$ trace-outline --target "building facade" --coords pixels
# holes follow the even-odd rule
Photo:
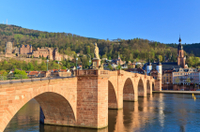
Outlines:
[[[60,61],[64,58],[63,57],[60,53],[59,55],[58,48],[54,48],[53,50],[53,48],[43,47],[41,48],[37,48],[37,50],[35,51],[33,51],[32,55],[37,58],[44,57],[44,58],[48,58],[50,60],[55,60]]]
[[[173,70],[165,70],[164,72],[163,70],[162,81],[162,87],[165,91],[165,89],[170,90],[168,89],[173,89],[173,79],[172,74]]]
[[[177,69],[174,69],[172,73],[173,83],[174,84],[188,84],[186,85],[193,84],[199,84],[199,79],[200,75],[198,71],[198,69],[192,68],[181,68]]]
[[[172,74],[173,70],[165,70],[167,71],[163,71],[162,82],[164,84],[173,84],[173,79]]]
[[[19,49],[19,52],[21,55],[32,54],[33,50],[32,52],[32,45],[21,45]]]

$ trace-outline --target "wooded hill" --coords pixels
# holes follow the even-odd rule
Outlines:
[[[120,39],[112,40],[107,40],[99,39],[84,37],[77,35],[69,33],[60,33],[46,32],[35,30],[28,29],[20,27],[20,26],[0,24],[0,51],[4,51],[6,42],[10,41],[14,42],[14,46],[18,46],[18,47],[22,44],[28,44],[33,46],[33,50],[36,50],[37,47],[58,47],[60,53],[67,54],[67,55],[76,56],[76,53],[85,54],[89,54],[93,57],[94,46],[94,42],[98,43],[98,45],[100,52],[100,56],[114,59],[120,54],[121,59],[127,61],[135,61],[142,60],[147,61],[149,57],[151,61],[157,61],[157,57],[162,61],[168,58],[170,62],[176,61],[177,53],[177,44],[165,44],[157,42],[144,39],[137,38],[126,40]],[[191,52],[192,53],[197,56],[200,56],[200,54],[196,48],[200,48],[200,44],[195,45],[184,45],[184,49],[186,52],[187,57],[192,56]]]

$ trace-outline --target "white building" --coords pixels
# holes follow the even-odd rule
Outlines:
[[[194,68],[177,68],[179,69],[174,69],[172,73],[173,84],[178,84],[182,83],[190,85],[188,84],[192,83],[195,84],[199,84],[200,80],[200,72],[199,74],[198,69]]]

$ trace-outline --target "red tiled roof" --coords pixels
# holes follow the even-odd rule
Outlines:
[[[41,71],[40,74],[46,74],[46,71]]]
[[[58,71],[58,69],[52,69],[53,72]]]
[[[60,72],[67,72],[67,70],[63,69],[61,69]]]
[[[37,71],[30,71],[28,75],[36,75],[40,73]]]
[[[154,69],[149,72],[151,73],[158,73],[158,71]]]

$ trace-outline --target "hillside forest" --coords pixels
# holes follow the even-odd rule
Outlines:
[[[146,62],[149,58],[151,62],[157,62],[159,57],[160,61],[176,62],[177,56],[177,44],[166,44],[154,41],[150,41],[146,39],[135,38],[126,40],[118,38],[119,39],[112,40],[106,39],[108,40],[101,39],[84,37],[77,35],[69,33],[64,33],[47,32],[29,29],[23,28],[19,26],[11,25],[0,24],[0,52],[4,52],[6,42],[10,41],[14,43],[14,46],[18,47],[22,44],[27,44],[33,46],[33,50],[35,50],[39,47],[54,47],[52,48],[58,47],[60,53],[75,57],[77,53],[80,53],[79,63],[85,63],[94,56],[94,43],[97,42],[99,49],[101,58],[116,59],[119,53],[122,60],[127,61],[135,62],[140,61]],[[183,44],[183,49],[184,47],[186,58],[187,56],[186,62],[189,66],[196,67],[198,66],[200,62],[199,59],[200,53],[198,52],[200,48],[200,44]],[[178,37],[177,40],[178,43]]]

